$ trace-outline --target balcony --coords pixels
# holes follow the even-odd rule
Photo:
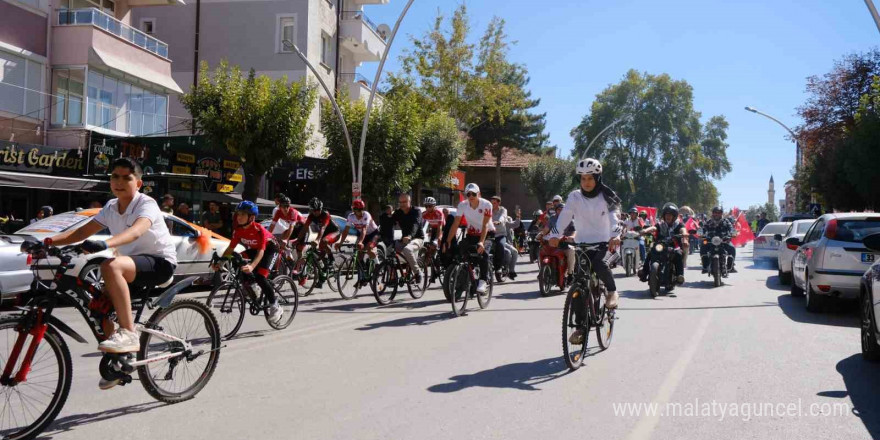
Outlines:
[[[349,99],[352,101],[360,100],[366,102],[371,94],[372,82],[359,73],[342,73],[340,76],[340,84],[344,84],[348,87],[349,95]],[[375,100],[375,105],[381,105],[384,100],[383,96],[377,93]]]
[[[341,46],[345,49],[352,53],[354,60],[357,62],[379,61],[385,50],[386,44],[385,38],[380,31],[378,26],[367,17],[363,11],[344,11],[342,14],[340,33],[342,40]]]
[[[125,24],[107,14],[95,8],[87,8],[89,9],[61,10],[56,11],[58,15],[58,26],[92,25],[146,50],[164,58],[168,58],[168,45],[163,42]]]

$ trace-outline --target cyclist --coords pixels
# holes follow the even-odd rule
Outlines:
[[[114,324],[107,316],[102,323],[104,334],[110,336],[99,344],[98,350],[107,353],[128,353],[140,350],[139,335],[134,326],[129,284],[160,285],[173,276],[177,263],[175,247],[161,211],[156,201],[141,192],[143,171],[139,164],[128,158],[118,158],[111,165],[110,189],[117,198],[109,201],[94,218],[83,226],[46,239],[46,244],[58,246],[80,242],[81,249],[86,253],[95,253],[111,248],[115,248],[116,256],[101,263],[101,272],[104,282],[104,294],[108,297],[116,311],[119,329],[114,332]],[[106,228],[110,230],[111,238],[106,241],[86,239]],[[109,389],[120,382],[103,380],[98,384],[103,389]]]
[[[656,233],[657,240],[664,240],[677,235],[686,234],[685,226],[678,217],[679,211],[677,206],[671,202],[665,204],[662,209],[660,219],[657,224],[644,230],[645,234]],[[672,256],[676,274],[676,281],[679,285],[684,283],[684,255],[688,249],[688,238],[685,236],[674,240],[680,248],[674,250]],[[650,264],[650,255],[649,255],[639,273],[639,279],[644,282],[648,279]]]
[[[613,251],[619,246],[622,229],[619,219],[620,200],[616,193],[602,182],[602,165],[597,159],[588,158],[582,160],[577,164],[576,171],[580,176],[580,189],[570,192],[567,202],[558,217],[557,224],[566,225],[570,222],[574,222],[577,242],[583,244],[601,244],[600,249],[589,252],[592,269],[606,287],[606,308],[613,309],[617,307],[619,299],[613,274],[603,259],[607,251]],[[579,295],[575,300],[578,304],[574,307],[577,323],[583,322],[586,308],[586,295]],[[571,344],[583,344],[585,334],[579,329],[570,336]]]
[[[423,222],[428,225],[428,241],[436,246],[442,234],[442,230],[445,223],[445,216],[443,212],[436,209],[436,200],[432,197],[425,198],[423,203],[425,210],[421,215]]]
[[[348,235],[349,228],[353,228],[357,231],[358,236],[355,244],[359,250],[362,248],[373,261],[376,266],[380,263],[374,250],[379,238],[379,228],[374,221],[370,213],[365,210],[365,204],[363,200],[357,199],[352,202],[352,213],[347,216],[347,226],[343,231],[335,247],[338,252]]]
[[[501,206],[501,200],[500,196],[496,195],[491,198],[492,210],[492,221],[495,228],[495,233],[493,249],[493,254],[494,258],[493,263],[496,269],[496,277],[500,278],[502,264],[508,264],[508,275],[512,281],[517,277],[515,269],[516,263],[518,259],[518,253],[514,247],[510,244],[508,230],[511,224],[510,218],[508,217],[506,208]]]
[[[458,205],[454,221],[445,242],[445,249],[451,249],[451,243],[456,231],[464,218],[468,224],[466,236],[460,241],[459,248],[464,256],[475,250],[479,257],[480,278],[477,284],[476,290],[481,293],[485,293],[487,289],[489,261],[489,253],[485,245],[486,239],[491,237],[489,233],[494,233],[495,227],[491,220],[492,216],[492,206],[489,201],[480,197],[480,187],[474,183],[470,183],[464,188],[467,199]]]
[[[328,264],[332,264],[333,257],[331,245],[335,243],[339,236],[339,228],[336,223],[332,221],[331,215],[324,209],[322,201],[316,197],[311,199],[309,203],[310,213],[299,233],[297,249],[301,254],[305,244],[305,239],[311,224],[317,225],[318,229],[318,235],[312,243],[318,245],[319,255],[323,256]]]
[[[278,256],[278,247],[273,235],[259,223],[255,221],[258,211],[257,205],[253,202],[245,200],[237,205],[234,216],[234,229],[232,239],[222,255],[224,259],[229,257],[233,253],[236,246],[241,244],[246,248],[245,252],[250,262],[241,268],[242,273],[253,275],[257,284],[269,300],[270,306],[268,313],[271,320],[278,322],[282,317],[283,311],[278,303],[274,288],[267,278],[275,264]],[[213,268],[216,272],[219,268],[219,264],[215,264]]]
[[[298,237],[303,225],[305,221],[305,217],[290,205],[291,203],[290,199],[282,194],[278,199],[279,205],[274,211],[273,218],[268,230],[273,233],[277,224],[282,221],[288,225],[287,229],[281,234],[279,242],[281,247],[285,247],[288,240],[292,237]]]
[[[416,283],[421,283],[421,274],[416,257],[423,243],[424,237],[424,232],[422,228],[421,217],[418,210],[411,207],[411,196],[408,194],[400,194],[398,201],[399,207],[392,215],[393,222],[400,227],[401,233],[401,240],[395,244],[395,251],[401,253],[407,262],[413,275]]]

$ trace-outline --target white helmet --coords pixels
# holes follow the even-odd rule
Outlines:
[[[436,206],[437,203],[434,197],[428,197],[424,199],[423,205],[427,206],[431,205]]]
[[[554,202],[563,202],[563,199],[561,195],[555,195],[552,200]]]
[[[475,183],[470,183],[466,185],[465,190],[465,194],[472,192],[479,194],[480,190],[479,186]]]
[[[597,175],[602,174],[602,166],[600,162],[596,159],[591,158],[587,158],[579,161],[576,168],[577,174],[581,175],[588,174]]]

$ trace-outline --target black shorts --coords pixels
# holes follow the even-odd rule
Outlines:
[[[277,261],[278,253],[276,244],[270,241],[267,245],[262,258],[254,271],[254,273],[267,278],[269,274],[274,267]],[[259,251],[256,249],[247,249],[245,253],[251,261],[254,259]]]
[[[173,276],[176,266],[164,258],[152,255],[137,255],[129,257],[133,260],[136,270],[135,281],[130,284],[133,285],[142,286],[151,285],[155,286],[166,282]]]

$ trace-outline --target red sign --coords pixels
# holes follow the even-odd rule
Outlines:
[[[455,190],[463,191],[465,186],[465,180],[466,176],[464,171],[453,171],[450,175],[449,181],[450,183],[450,187]]]

